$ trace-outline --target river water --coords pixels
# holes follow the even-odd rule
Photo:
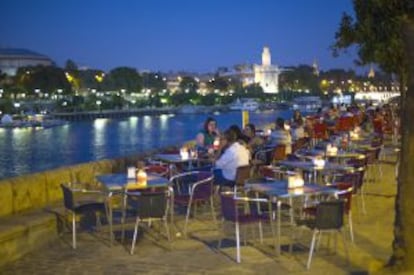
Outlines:
[[[217,120],[219,129],[222,131],[232,124],[237,124],[241,127],[242,119],[241,112],[228,112],[213,115],[203,114],[168,115],[133,117],[122,119],[98,119],[91,121],[72,122],[66,125],[47,129],[33,128],[0,129],[0,179],[86,162],[119,157],[136,154],[149,150],[164,147],[170,145],[180,145],[186,141],[193,139],[202,127],[206,117],[212,116]],[[249,115],[251,122],[258,126],[267,124],[274,121],[278,116],[286,118],[291,117],[291,112],[287,110],[276,111],[254,112]]]

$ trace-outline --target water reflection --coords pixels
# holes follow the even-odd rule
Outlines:
[[[0,178],[4,178],[58,167],[107,158],[115,158],[169,145],[178,145],[193,138],[202,127],[203,123],[208,115],[202,114],[195,115],[170,115],[135,117],[131,117],[127,119],[99,119],[92,121],[75,122],[62,126],[46,129],[0,129]],[[217,119],[220,130],[226,129],[230,124],[241,124],[241,114],[237,112],[212,115]],[[260,125],[273,121],[281,113],[252,113],[250,117],[251,122]]]

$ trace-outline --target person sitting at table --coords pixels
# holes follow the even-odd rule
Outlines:
[[[243,129],[244,135],[248,137],[248,147],[253,154],[255,152],[263,146],[265,142],[263,138],[257,135],[256,134],[256,129],[254,124],[250,123],[248,124],[246,124],[244,130]]]
[[[290,130],[291,136],[293,141],[296,141],[305,137],[305,132],[303,120],[298,120],[298,121],[291,125],[291,129]]]
[[[278,117],[275,124],[275,128],[271,133],[269,139],[268,145],[276,147],[278,145],[285,145],[286,150],[285,153],[290,155],[291,151],[291,147],[292,139],[290,133],[285,127],[285,122],[283,118],[279,117]]]
[[[215,119],[211,117],[208,117],[205,122],[204,125],[203,129],[197,134],[196,139],[197,149],[200,150],[206,151],[213,146],[213,144],[216,138],[219,138],[219,131],[217,127],[217,123]]]
[[[237,135],[232,129],[227,129],[221,138],[220,145],[223,149],[223,152],[220,157],[216,160],[215,164],[214,175],[214,181],[216,185],[234,187],[235,183],[237,169],[238,167],[248,165],[250,160],[250,153],[248,149],[244,146],[237,142]]]
[[[303,119],[302,115],[299,110],[295,109],[297,110],[294,110],[293,115],[291,121],[291,126],[294,126],[299,125],[297,124],[303,125],[304,120]]]
[[[235,132],[237,137],[237,141],[243,145],[247,146],[248,143],[250,138],[244,134],[241,130],[238,125],[234,124],[229,127],[233,132]]]

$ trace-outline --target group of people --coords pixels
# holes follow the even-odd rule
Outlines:
[[[242,166],[249,165],[252,156],[259,150],[265,147],[273,147],[279,145],[286,145],[286,154],[291,152],[292,135],[294,140],[303,137],[304,133],[303,126],[304,122],[300,113],[296,111],[290,124],[292,132],[286,127],[284,119],[280,117],[276,119],[275,127],[267,139],[256,134],[256,129],[255,125],[250,123],[245,125],[244,129],[240,129],[239,125],[232,125],[222,133],[218,130],[217,122],[214,118],[210,117],[205,121],[203,129],[197,134],[196,139],[197,149],[202,152],[208,152],[214,157],[215,167],[214,173],[215,175],[215,183],[219,185],[230,186],[234,186],[236,177],[237,168]],[[219,144],[218,148],[214,147],[215,142]]]
[[[218,130],[217,121],[210,116],[205,122],[202,130],[197,134],[196,139],[197,149],[200,151],[209,153],[214,158],[215,166],[214,172],[216,185],[233,187],[235,183],[237,168],[242,166],[249,165],[252,154],[256,149],[264,143],[264,140],[260,137],[256,135],[256,130],[254,124],[247,124],[242,131],[237,125],[232,125],[222,133]]]

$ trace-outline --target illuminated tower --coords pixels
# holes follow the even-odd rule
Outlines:
[[[254,65],[254,72],[255,82],[259,84],[262,88],[265,93],[278,93],[278,77],[280,73],[278,66],[273,66],[271,63],[271,55],[270,51],[268,47],[264,47],[262,54],[262,65]]]
[[[313,74],[317,76],[319,76],[319,69],[318,64],[316,60],[317,59],[315,59],[312,66],[313,68]]]
[[[368,78],[374,78],[375,76],[375,72],[373,67],[371,63],[370,69],[368,74]]]

